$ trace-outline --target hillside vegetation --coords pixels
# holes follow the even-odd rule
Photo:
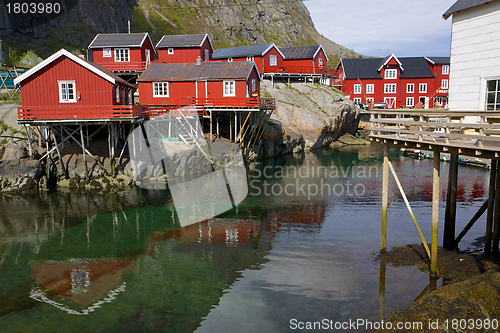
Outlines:
[[[290,0],[162,0],[77,0],[73,7],[68,7],[69,12],[46,23],[26,22],[23,28],[9,24],[0,24],[0,37],[4,42],[4,54],[11,52],[22,53],[31,48],[44,58],[63,47],[69,50],[84,53],[96,33],[107,33],[126,32],[129,20],[132,32],[149,32],[155,44],[164,34],[182,34],[209,33],[215,48],[267,43],[274,43],[285,48],[289,42],[294,46],[322,44],[334,65],[339,57],[354,57],[359,55],[325,38],[317,32],[309,13],[302,1]],[[7,18],[6,8],[0,8],[0,17]]]

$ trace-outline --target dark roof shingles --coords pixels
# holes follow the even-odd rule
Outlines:
[[[204,34],[197,34],[193,35],[167,35],[163,36],[159,43],[157,44],[157,48],[180,47],[200,47],[206,35]]]
[[[264,53],[272,44],[262,44],[260,45],[254,45],[238,47],[230,48],[226,48],[215,50],[212,56],[212,59],[217,60],[232,58],[240,58],[252,56],[262,56]]]
[[[311,46],[303,46],[284,48],[280,48],[281,51],[286,59],[312,59],[320,46],[321,45],[313,45]]]
[[[98,34],[97,36],[89,46],[89,48],[119,47],[140,47],[147,33],[118,33],[114,34]]]
[[[472,8],[477,6],[491,2],[492,0],[459,0],[454,4],[442,15],[444,19],[446,19],[450,16],[459,11]]]
[[[382,77],[378,70],[382,64],[386,61],[387,58],[359,58],[357,59],[343,59],[342,62],[345,74],[347,79],[381,79]],[[413,57],[403,58],[398,58],[402,64],[403,70],[401,74],[401,78],[430,78],[434,76],[427,62],[424,57]]]

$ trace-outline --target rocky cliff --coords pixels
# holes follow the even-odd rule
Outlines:
[[[8,11],[7,7],[0,8],[0,37],[4,42],[4,53],[8,54],[8,47],[17,48],[20,52],[32,48],[44,58],[62,47],[83,52],[97,33],[126,32],[129,20],[131,24],[131,32],[149,31],[155,43],[165,34],[178,34],[209,33],[216,48],[273,42],[280,46],[287,46],[289,41],[293,46],[322,44],[330,57],[335,58],[355,55],[353,52],[321,36],[316,30],[306,6],[300,1],[257,0],[253,1],[240,0],[64,0],[60,14],[40,16],[27,15],[21,16]]]

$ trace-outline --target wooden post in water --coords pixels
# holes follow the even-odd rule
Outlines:
[[[443,239],[443,247],[449,250],[454,250],[457,246],[455,239],[456,212],[457,192],[458,168],[458,154],[450,154],[450,159],[447,197],[445,217],[445,221]]]
[[[386,251],[387,245],[387,230],[388,196],[388,189],[389,167],[389,143],[385,141],[384,145],[383,174],[382,199],[382,223],[380,251]]]
[[[495,199],[494,216],[494,220],[492,238],[492,256],[498,256],[499,248],[500,225],[500,166],[497,164],[496,181]]]
[[[439,196],[440,174],[440,150],[438,146],[434,146],[433,169],[433,182],[432,205],[432,230],[431,253],[431,275],[437,274],[437,262],[438,240],[439,211]]]
[[[88,168],[86,156],[85,142],[83,132],[83,128],[81,124],[80,126],[80,131],[81,145],[83,153],[83,159],[85,167],[85,178],[88,182],[89,177],[88,172]]]
[[[385,259],[381,259],[380,268],[379,292],[379,321],[381,321],[384,319],[385,311],[385,298],[386,276],[386,263],[382,261]]]
[[[491,255],[491,245],[492,239],[493,221],[494,213],[495,197],[495,193],[496,177],[498,161],[493,159],[491,161],[490,177],[489,184],[489,189],[488,206],[486,228],[485,245],[484,252],[487,256]]]

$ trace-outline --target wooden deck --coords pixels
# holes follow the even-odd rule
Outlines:
[[[375,110],[363,111],[364,114],[370,114],[370,136],[372,140],[388,142],[397,146],[427,150],[431,150],[435,147],[442,151],[464,155],[487,158],[500,158],[500,112],[480,111],[450,111],[443,109],[393,109],[391,110]]]

